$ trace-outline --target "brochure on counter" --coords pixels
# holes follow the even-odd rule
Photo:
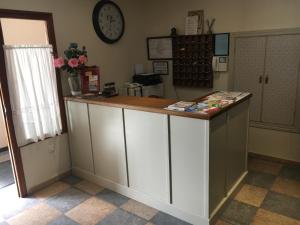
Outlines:
[[[195,113],[208,114],[219,111],[221,109],[231,104],[237,100],[241,97],[243,93],[241,92],[217,92],[203,98],[200,102],[198,102],[180,101],[165,108],[167,110],[177,111],[182,112],[191,112]]]

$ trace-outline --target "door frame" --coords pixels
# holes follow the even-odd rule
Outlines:
[[[26,183],[21,154],[21,147],[18,146],[14,127],[11,106],[8,86],[6,69],[5,64],[4,49],[3,47],[4,43],[3,30],[2,32],[1,21],[0,23],[0,87],[0,91],[3,109],[3,113],[5,117],[7,131],[8,135],[8,139],[10,154],[12,161],[12,165],[15,177],[18,191],[18,195],[21,197],[27,197],[27,190]],[[46,22],[47,28],[48,39],[53,48],[53,54],[57,57],[57,48],[54,29],[53,18],[52,13],[39,12],[27,11],[4,9],[0,9],[0,18],[27,19],[38,20],[42,20]],[[56,71],[57,85],[57,89],[58,93],[60,110],[62,126],[62,131],[63,133],[67,132],[67,123],[65,109],[62,92],[62,88],[60,80],[60,75],[58,70]]]
[[[234,92],[235,72],[235,67],[234,69],[235,61],[235,43],[237,38],[248,37],[274,36],[275,35],[300,35],[300,27],[295,28],[272,29],[268,30],[246,31],[230,33],[230,48],[228,78],[228,89]],[[296,105],[294,120],[294,126],[283,126],[276,124],[250,121],[250,127],[254,127],[258,128],[275,130],[278,131],[282,131],[292,133],[300,133],[300,70],[299,68],[298,75],[298,81],[296,101],[295,103]],[[300,64],[299,67],[300,68]]]

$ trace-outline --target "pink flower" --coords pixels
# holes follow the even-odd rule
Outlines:
[[[79,65],[78,59],[74,58],[71,58],[70,60],[69,58],[68,65],[72,68],[78,67],[78,63]]]
[[[80,55],[79,57],[79,61],[81,64],[85,64],[87,61],[87,57],[84,55]]]
[[[54,59],[54,64],[55,68],[61,68],[64,64],[64,59],[61,57],[57,58]]]

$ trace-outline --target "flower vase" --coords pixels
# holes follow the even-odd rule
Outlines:
[[[69,88],[70,86],[71,94],[74,96],[80,95],[82,94],[81,89],[81,82],[80,77],[77,73],[75,74],[70,74],[68,78]]]

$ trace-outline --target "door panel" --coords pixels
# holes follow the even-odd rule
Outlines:
[[[233,186],[244,173],[248,169],[246,168],[247,158],[247,152],[248,130],[248,111],[249,101],[244,101],[244,102],[228,110],[227,131],[228,131],[227,136],[227,147],[228,147],[226,155],[227,170],[226,171],[227,177],[226,184],[227,194]]]
[[[208,181],[208,166],[207,153],[209,145],[208,141],[209,123],[207,120],[203,120],[176,116],[170,116],[171,165],[172,183],[172,205],[179,209],[189,213],[203,217],[206,217],[206,204],[207,200],[206,199],[208,194],[205,187]],[[215,191],[219,190],[219,187],[213,186]],[[224,158],[220,157],[224,163]],[[222,180],[215,184],[218,185]]]
[[[90,123],[91,129],[92,145],[95,169],[95,174],[100,177],[121,185],[127,185],[126,155],[125,150],[123,120],[122,109],[120,108],[111,107],[89,104],[89,112],[91,124]]]
[[[137,191],[145,194],[157,200],[167,203],[170,201],[169,164],[169,154],[168,131],[168,120],[167,115],[126,109],[124,110],[125,120],[125,128],[128,164],[129,187]]]
[[[270,36],[267,41],[266,62],[266,66],[265,77],[268,78],[268,82],[264,84],[263,108],[262,121],[265,122],[286,125],[294,125],[294,117],[298,77],[300,57],[300,35],[279,35],[277,36]]]
[[[235,82],[234,87],[236,91],[250,92],[254,95],[251,100],[250,111],[250,120],[255,121],[260,121],[261,109],[261,99],[263,84],[259,82],[262,77],[264,73],[264,61],[265,57],[266,37],[242,37],[236,39],[235,48],[235,65],[234,70]]]
[[[229,149],[227,147],[227,113],[223,113],[210,121],[210,127],[209,150],[209,210],[210,216],[216,208],[227,194],[225,189],[226,185],[226,174],[229,170],[234,164],[230,164],[226,167],[227,160],[223,160],[228,157],[228,153]],[[235,156],[232,157],[235,159]]]
[[[94,173],[93,161],[92,150],[90,135],[88,112],[87,104],[77,102],[69,101],[67,102],[68,110],[68,131],[70,142],[70,146],[72,162],[72,167],[75,168],[80,169],[87,172]]]

